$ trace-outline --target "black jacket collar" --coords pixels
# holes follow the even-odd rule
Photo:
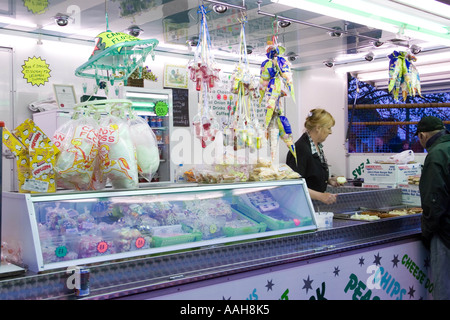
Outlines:
[[[438,139],[442,136],[446,134],[450,134],[450,132],[445,129],[437,133],[428,140],[426,144],[426,149],[428,150],[434,143]]]

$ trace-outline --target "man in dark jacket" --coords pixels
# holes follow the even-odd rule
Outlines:
[[[423,211],[422,218],[422,233],[425,245],[430,249],[432,279],[434,284],[433,295],[435,299],[439,299],[450,300],[450,171],[450,132],[446,130],[442,122],[439,118],[431,116],[427,116],[422,118],[418,124],[418,128],[416,133],[422,146],[426,149],[428,153],[425,159],[420,181],[419,188],[421,196],[421,203]]]

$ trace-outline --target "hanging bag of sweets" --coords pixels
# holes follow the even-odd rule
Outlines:
[[[88,190],[92,188],[93,177],[97,159],[98,151],[98,126],[95,120],[91,118],[84,112],[77,112],[71,120],[56,130],[54,139],[59,147],[60,151],[56,160],[55,169],[57,177],[57,183],[59,187],[80,190]],[[57,142],[55,139],[59,139]]]
[[[103,117],[100,123],[99,134],[99,148],[100,168],[102,176],[102,181],[108,178],[113,187],[119,189],[130,189],[138,187],[138,173],[135,149],[131,136],[129,126],[126,120],[122,116],[113,115],[114,111],[114,104],[110,113]]]
[[[160,161],[159,152],[156,137],[152,129],[144,119],[133,112],[130,116],[129,124],[131,137],[136,150],[137,163],[139,176],[141,176],[150,182],[159,167]]]
[[[194,134],[201,142],[202,148],[206,148],[208,143],[214,141],[219,129],[219,124],[210,108],[208,104],[208,94],[212,88],[216,86],[216,83],[219,79],[219,72],[211,52],[211,42],[208,29],[206,15],[206,7],[201,5],[198,12],[201,16],[199,40],[193,59],[188,68],[190,72],[190,79],[196,83],[196,90],[200,92],[199,97],[199,110],[193,120]]]

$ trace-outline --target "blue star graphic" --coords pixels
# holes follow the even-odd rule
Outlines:
[[[306,289],[306,294],[308,293],[308,289],[311,289],[312,291],[312,287],[311,285],[313,281],[314,280],[310,280],[310,276],[308,274],[308,278],[306,279],[307,280],[303,279],[304,283],[304,285],[302,289]]]
[[[359,259],[359,265],[362,267],[364,264],[364,260],[366,260],[362,257],[360,258]]]
[[[374,255],[375,260],[373,261],[375,262],[373,262],[376,266],[381,265],[381,260],[382,256],[381,258],[378,252],[377,255]]]
[[[339,276],[339,271],[340,273],[339,267],[335,267],[333,272],[335,276]]]
[[[269,280],[271,281],[267,280],[267,284],[264,286],[267,287],[267,291],[271,290],[272,292],[272,288],[274,285],[272,281],[273,281],[273,279]]]
[[[414,286],[410,287],[409,286],[409,291],[408,293],[410,297],[410,299],[414,297],[414,292],[417,290],[414,290]]]
[[[394,262],[393,263],[393,267],[397,267],[398,269],[398,263],[400,260],[398,259],[398,255],[394,255],[394,259],[390,261]]]

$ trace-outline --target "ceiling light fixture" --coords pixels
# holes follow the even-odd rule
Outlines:
[[[334,66],[334,62],[331,60],[327,60],[323,62],[323,63],[326,67],[331,68]]]
[[[442,63],[440,64],[434,64],[430,65],[416,66],[418,71],[421,76],[446,72],[450,71],[450,63]],[[373,81],[379,82],[383,80],[389,80],[389,73],[388,69],[383,71],[365,72],[358,73],[357,76],[360,81],[367,82],[375,82]]]
[[[143,31],[144,30],[139,27],[140,26],[134,25],[132,25],[128,28],[127,29],[129,34],[135,37],[138,37]]]
[[[278,23],[279,27],[284,28],[286,28],[290,26],[291,24],[291,22],[289,21],[282,20],[278,21]]]
[[[241,10],[246,10],[246,9],[245,5],[241,6],[232,4],[219,1],[213,0],[206,0],[204,1],[210,2],[216,5],[224,6],[228,8],[233,8]],[[246,0],[243,0],[243,4],[244,2]],[[214,11],[214,7],[213,5],[213,9]]]
[[[225,5],[219,4],[214,4],[213,7],[214,12],[221,14],[225,13],[228,9],[229,8]]]
[[[450,19],[450,6],[443,3],[439,1],[431,0],[390,0],[390,1],[404,5],[431,14],[448,19]]]
[[[54,17],[56,24],[61,27],[67,26],[69,22],[69,16],[65,14],[60,14],[60,13],[55,16]]]
[[[0,23],[2,24],[18,26],[26,27],[31,28],[35,28],[38,26],[34,23],[31,23],[23,20],[21,19],[16,19],[9,17],[4,16],[0,16]]]
[[[414,44],[410,46],[411,53],[415,54],[419,54],[422,50],[423,49],[419,46]]]
[[[295,61],[300,57],[294,52],[289,52],[288,54],[287,52],[287,56],[286,54],[288,60],[291,62]]]
[[[365,60],[370,62],[371,61],[375,60],[374,59],[374,55],[373,52],[370,52],[365,55]]]
[[[395,10],[363,0],[345,1],[347,0],[270,0],[273,2],[308,11],[345,20],[394,33],[399,33],[405,36],[420,39],[427,41],[434,41],[438,40],[441,45],[450,45],[450,36],[448,26],[440,23],[434,22],[432,18],[428,19],[423,18],[423,11],[420,15],[410,15],[400,11],[402,8]]]
[[[261,7],[262,1],[258,0],[257,2],[258,6],[258,10],[257,13],[261,15],[272,17],[287,22],[291,22],[321,29],[326,30],[330,35],[335,36],[340,36],[343,34],[345,34],[361,38],[370,39],[368,40],[378,41],[378,39],[371,37],[363,35],[357,34],[350,34],[346,31],[335,31],[341,28],[336,27],[332,28],[327,27],[308,22],[277,15],[261,11]],[[287,4],[283,2],[289,2],[289,0],[285,1],[286,0],[270,0],[273,2],[277,2],[283,4]],[[289,6],[296,7],[302,9],[304,9],[296,5],[293,4]],[[297,3],[294,0],[293,3]],[[308,7],[308,11],[311,11]]]
[[[343,32],[342,28],[338,27],[333,27],[332,29],[336,30],[334,31],[330,31],[328,34],[332,37],[341,37],[343,33]]]

